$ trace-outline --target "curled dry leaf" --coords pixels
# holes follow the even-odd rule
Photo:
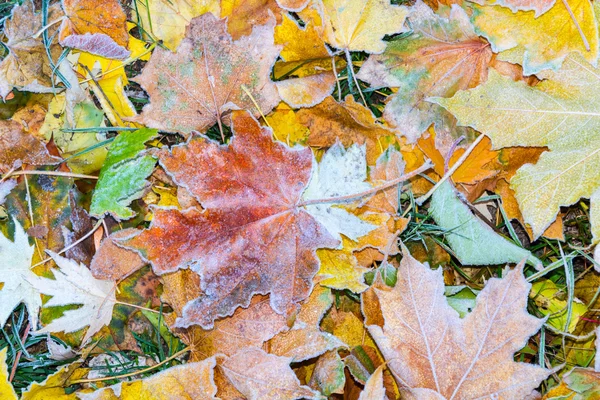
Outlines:
[[[66,17],[62,22],[59,38],[61,45],[89,52],[103,57],[119,59],[126,59],[130,53],[128,49],[129,37],[126,21],[127,17],[118,0],[103,0],[100,4],[95,0],[62,0],[62,4]]]
[[[273,34],[274,20],[265,25],[255,27],[251,34],[233,42],[226,30],[226,20],[220,20],[208,13],[192,20],[186,31],[186,36],[180,44],[175,53],[159,48],[155,49],[150,60],[136,80],[149,94],[150,102],[135,120],[149,127],[171,132],[179,132],[187,136],[194,130],[203,132],[216,123],[221,124],[224,117],[234,109],[251,109],[255,116],[268,113],[280,102],[276,87],[270,79],[270,71],[279,53],[280,47],[273,44]],[[250,93],[260,109],[256,109],[253,100],[247,95],[246,90]]]
[[[247,306],[252,296],[258,293],[271,293],[271,307],[283,314],[293,311],[296,304],[308,296],[312,287],[312,279],[319,267],[314,251],[318,247],[335,247],[339,242],[309,214],[298,206],[302,192],[308,183],[312,168],[312,155],[309,149],[288,149],[283,144],[272,142],[270,131],[262,128],[248,113],[233,113],[232,123],[235,136],[227,147],[202,138],[195,138],[168,151],[159,151],[159,162],[178,185],[186,187],[206,210],[189,209],[182,211],[170,209],[156,209],[150,229],[122,243],[139,251],[142,256],[151,262],[156,273],[161,274],[190,266],[201,278],[201,291],[198,298],[184,307],[181,317],[175,325],[183,328],[197,323],[208,329],[217,317],[231,315],[237,306]]]
[[[437,397],[442,396],[447,399],[491,397],[501,399],[519,398],[531,392],[549,375],[550,371],[534,365],[514,361],[514,353],[525,345],[529,336],[538,331],[544,321],[527,314],[527,298],[531,286],[522,275],[522,264],[502,279],[492,278],[478,296],[476,305],[472,312],[463,319],[448,304],[444,294],[444,285],[441,268],[434,272],[410,256],[407,249],[403,248],[404,256],[399,268],[397,285],[390,291],[376,290],[385,321],[384,328],[374,325],[368,327],[399,383],[409,391],[426,389]]]

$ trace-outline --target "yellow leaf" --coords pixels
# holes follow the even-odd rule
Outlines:
[[[281,21],[281,10],[275,0],[221,0],[221,18],[227,18],[227,30],[235,41],[243,36],[250,35],[255,26],[264,25],[274,17],[278,25]]]
[[[535,238],[539,237],[550,225],[557,215],[561,206],[573,204],[583,197],[590,197],[600,186],[600,136],[597,132],[600,128],[600,115],[597,110],[600,105],[600,71],[585,62],[581,56],[572,55],[567,58],[559,71],[545,71],[538,76],[546,79],[533,88],[500,75],[494,70],[490,70],[488,82],[473,89],[459,92],[450,99],[434,98],[429,100],[441,105],[454,114],[461,125],[471,126],[489,136],[494,148],[517,146],[546,146],[551,150],[542,154],[537,163],[523,165],[511,180],[511,187],[515,192],[525,222],[531,226]]]
[[[408,12],[407,8],[399,6],[391,5],[389,0],[323,0],[324,11],[323,18],[325,29],[325,36],[328,43],[337,48],[352,51],[363,51],[374,54],[382,53],[387,44],[382,40],[384,36],[409,30],[403,26]]]
[[[219,17],[220,12],[220,0],[196,0],[192,1],[182,0],[135,0],[134,9],[141,26],[145,31],[151,34],[158,39],[162,40],[164,45],[174,52],[185,35],[186,28],[192,19],[205,13],[209,12]]]
[[[574,331],[580,318],[587,312],[587,306],[576,299],[572,303],[572,312],[568,329],[565,326],[567,318],[567,308],[568,304],[566,300],[561,299],[561,296],[566,298],[566,292],[558,288],[555,283],[549,280],[544,280],[533,284],[530,296],[538,306],[539,311],[544,315],[549,315],[548,323],[555,328],[562,331],[564,330],[570,332]]]
[[[75,362],[64,367],[52,375],[48,376],[43,382],[37,383],[38,382],[32,383],[22,395],[21,400],[77,400],[78,396],[74,393],[66,394],[65,387],[68,386],[67,381],[72,380],[76,380],[84,377],[90,370],[86,368],[81,368],[81,362]]]
[[[5,400],[17,400],[17,396],[12,386],[8,380],[8,369],[6,364],[7,348],[3,348],[5,349],[0,350],[0,399]]]
[[[273,134],[276,139],[290,146],[293,146],[297,144],[305,144],[309,133],[309,131],[307,127],[301,124],[295,112],[288,106],[284,103],[280,103],[266,119],[273,130]]]
[[[510,62],[522,64],[525,75],[535,74],[545,69],[558,69],[567,55],[572,52],[579,52],[589,63],[595,63],[598,58],[598,30],[593,7],[589,0],[566,0],[577,21],[577,26],[572,19],[564,3],[559,1],[547,12],[537,18],[534,11],[520,11],[513,13],[510,9],[499,6],[473,6],[474,11],[472,20],[479,34],[485,36],[490,42],[494,52],[499,52],[511,50],[510,54],[505,55],[500,58]],[[588,51],[581,35],[583,35],[588,44]],[[582,34],[578,31],[578,25],[581,29]]]
[[[321,249],[317,250],[317,255],[321,262],[320,269],[317,275],[325,279],[320,281],[320,284],[331,288],[342,290],[347,289],[355,293],[359,293],[367,289],[368,286],[364,284],[363,274],[369,269],[359,266],[356,258],[352,253],[355,243],[344,237],[342,241],[344,247],[340,250]]]

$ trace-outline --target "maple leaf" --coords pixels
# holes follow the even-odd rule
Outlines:
[[[527,298],[531,285],[523,278],[522,265],[507,273],[503,279],[491,278],[478,296],[476,306],[470,314],[462,320],[448,304],[444,294],[444,284],[441,269],[433,270],[415,260],[404,247],[404,256],[400,264],[396,287],[388,291],[375,289],[380,302],[385,323],[383,328],[376,325],[367,326],[401,385],[409,391],[415,390],[416,398],[425,398],[424,391],[449,399],[460,398],[481,398],[492,397],[500,399],[517,398],[532,391],[551,373],[547,370],[531,364],[514,362],[514,353],[525,345],[529,336],[535,333],[545,321],[527,314]]]
[[[527,164],[520,168],[511,180],[511,186],[514,190],[525,222],[531,226],[535,238],[539,237],[557,216],[560,206],[573,204],[582,197],[590,197],[599,188],[600,176],[600,142],[596,127],[600,122],[597,115],[598,100],[589,94],[600,88],[599,71],[586,63],[581,56],[574,55],[568,58],[559,72],[547,71],[540,75],[547,79],[534,87],[506,78],[491,70],[488,82],[471,90],[459,92],[451,99],[431,99],[453,113],[462,125],[471,126],[489,136],[495,148],[510,146],[546,146],[551,150],[542,154],[536,164]]]
[[[61,45],[85,51],[109,58],[124,59],[131,55],[128,49],[129,37],[126,22],[127,18],[118,0],[104,0],[100,5],[94,0],[62,0],[62,4],[66,17],[61,25],[59,39]]]
[[[222,118],[233,109],[251,109],[256,116],[261,112],[255,108],[253,100],[249,97],[244,89],[250,92],[263,113],[268,113],[280,102],[276,87],[268,75],[279,53],[280,47],[273,44],[273,21],[263,26],[256,26],[251,34],[233,42],[226,30],[226,20],[219,20],[209,13],[192,20],[186,31],[186,35],[175,53],[159,48],[155,49],[150,60],[144,68],[142,74],[133,79],[147,91],[150,97],[150,104],[145,106],[141,115],[133,119],[149,127],[189,135],[193,130],[204,131],[216,123],[221,124]]]
[[[478,34],[488,39],[495,53],[504,52],[499,55],[499,59],[515,63],[522,64],[524,75],[536,74],[545,69],[558,69],[567,55],[572,52],[576,52],[580,54],[590,63],[594,64],[598,61],[599,51],[598,29],[593,6],[589,0],[565,0],[565,2],[558,2],[547,12],[536,18],[536,13],[529,11],[519,11],[515,13],[505,7],[495,6],[473,6],[473,12],[472,21]],[[544,39],[549,33],[556,39],[548,41]]]
[[[376,54],[384,51],[386,44],[383,40],[383,36],[404,32],[408,29],[403,25],[408,12],[406,7],[391,5],[388,0],[323,0],[323,21],[326,39],[332,46],[349,51],[363,51]]]
[[[15,5],[11,12],[11,18],[5,21],[3,33],[9,41],[2,43],[10,52],[0,63],[0,95],[4,100],[12,89],[16,88],[22,91],[29,91],[43,93],[50,93],[54,91],[53,84],[53,71],[48,59],[48,55],[41,36],[36,35],[42,27],[42,21],[41,14],[36,14],[33,1],[28,0],[19,5]],[[54,4],[48,8],[48,21],[54,21],[60,18],[60,4]],[[61,53],[60,47],[56,42],[49,42],[49,52],[55,60]],[[51,25],[48,29],[48,38],[56,34],[57,27]]]
[[[138,20],[146,32],[149,32],[157,38],[162,40],[165,46],[170,50],[175,51],[184,37],[186,30],[192,19],[208,12],[216,16],[220,14],[220,0],[196,0],[191,2],[184,0],[135,0],[135,7],[132,7]]]
[[[370,56],[360,69],[356,77],[368,83],[373,87],[399,87],[398,92],[389,97],[383,118],[412,142],[416,141],[430,125],[434,124],[438,135],[460,136],[466,128],[456,129],[456,120],[445,110],[436,104],[428,103],[425,99],[431,96],[450,97],[460,89],[472,88],[486,80],[488,67],[492,59],[492,51],[488,42],[479,38],[470,22],[466,12],[454,4],[448,18],[440,17],[420,0],[410,10],[409,17],[413,34],[406,38],[400,38],[389,42],[383,54]]]
[[[30,283],[36,276],[31,269],[31,263],[34,251],[34,246],[29,245],[28,237],[23,228],[13,217],[14,229],[14,241],[11,241],[0,233],[0,272],[0,283],[4,283],[0,291],[0,327],[3,327],[15,307],[20,303],[24,303],[27,309],[31,326],[36,327],[38,319],[38,313],[42,304],[40,294]]]
[[[303,398],[312,399],[320,399],[319,393],[305,386],[300,385],[298,379],[289,366],[292,358],[271,355],[258,348],[248,348],[238,352],[218,365],[234,386],[250,400],[266,400],[287,399],[291,400]]]
[[[82,345],[87,343],[91,337],[105,325],[109,324],[112,318],[113,307],[116,303],[114,282],[95,279],[87,268],[83,265],[48,251],[48,253],[61,269],[52,269],[55,280],[36,276],[29,279],[29,283],[39,292],[53,297],[45,303],[43,307],[49,307],[73,305],[81,305],[79,309],[65,311],[62,316],[54,320],[38,331],[39,333],[64,331],[68,333],[77,331],[89,325],[89,327],[82,341]]]
[[[0,350],[0,398],[7,400],[17,400],[18,398],[11,384],[8,379],[9,377],[6,361],[7,352],[7,348],[3,348],[5,349]]]
[[[338,140],[345,147],[349,147],[353,144],[366,145],[367,165],[374,165],[382,152],[380,138],[394,135],[393,131],[376,122],[374,116],[371,111],[356,102],[351,96],[347,96],[344,103],[337,103],[334,98],[329,96],[321,103],[314,107],[298,110],[297,115],[300,122],[308,127],[310,131],[307,143],[311,146],[325,148],[333,146]]]
[[[156,209],[151,226],[139,235],[122,243],[139,251],[142,256],[151,262],[156,273],[161,274],[189,266],[202,277],[201,296],[183,308],[183,314],[175,326],[186,327],[194,323],[210,328],[215,318],[232,314],[239,305],[247,306],[253,294],[271,292],[271,305],[278,313],[287,313],[295,304],[308,296],[318,265],[314,252],[315,247],[335,247],[339,243],[324,227],[305,211],[297,208],[302,192],[310,180],[313,158],[310,149],[296,150],[272,141],[270,132],[245,113],[233,113],[232,124],[235,136],[227,147],[202,138],[194,138],[187,143],[159,153],[159,162],[177,184],[188,189],[204,208],[203,212],[193,208],[181,211],[170,209]]]

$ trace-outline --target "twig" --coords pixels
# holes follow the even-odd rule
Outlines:
[[[24,175],[41,175],[58,176],[74,178],[91,179],[97,180],[99,178],[96,176],[66,172],[56,171],[48,171],[28,170],[23,171],[17,171],[9,173],[2,178],[4,180],[11,176]]]
[[[356,84],[358,93],[359,93],[364,105],[367,106],[367,102],[366,101],[363,94],[358,81],[354,72],[353,65],[350,53],[348,49],[345,49],[345,53],[347,60],[349,70],[355,83]]]
[[[8,381],[11,383],[16,373],[17,368],[22,354],[22,350],[19,350],[16,355],[11,371]],[[30,325],[29,321],[22,336],[21,341],[24,347],[24,343],[28,336],[31,328],[31,323]]]
[[[431,164],[428,159],[421,167],[396,179],[389,181],[383,185],[373,188],[363,192],[342,196],[320,199],[310,199],[298,203],[296,207],[301,207],[309,205],[332,203],[339,203],[362,198],[397,185],[402,182],[406,181],[423,172],[431,168]]]

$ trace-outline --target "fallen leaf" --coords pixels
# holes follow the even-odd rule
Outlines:
[[[118,0],[105,0],[99,4],[94,0],[62,0],[62,4],[66,17],[63,21],[60,30],[59,41],[62,46],[78,49],[109,58],[124,59],[128,57],[130,53],[128,49],[129,37],[126,23],[127,17]]]
[[[67,392],[65,388],[67,381],[81,379],[90,371],[86,368],[81,368],[82,362],[78,361],[65,366],[61,368],[53,374],[48,376],[43,382],[33,382],[27,389],[22,392],[21,400],[78,400],[77,395],[71,391]]]
[[[14,241],[11,241],[0,233],[0,259],[3,261],[0,265],[1,274],[0,275],[0,282],[4,284],[0,290],[0,327],[3,327],[16,306],[21,303],[24,303],[27,309],[31,326],[37,326],[38,318],[38,313],[42,303],[41,297],[38,291],[31,285],[31,281],[37,278],[31,269],[32,259],[34,251],[34,247],[29,244],[28,238],[23,228],[16,219],[13,219],[14,227]]]
[[[163,41],[164,45],[172,51],[177,50],[178,46],[185,36],[186,28],[194,18],[209,12],[216,16],[220,15],[220,0],[196,0],[191,2],[184,0],[135,0],[135,15],[146,32],[150,33],[157,38]]]
[[[0,95],[5,101],[13,88],[23,91],[28,91],[40,93],[51,93],[55,91],[53,84],[53,68],[50,64],[42,36],[35,36],[42,28],[42,15],[35,12],[34,1],[28,0],[16,5],[12,9],[10,19],[5,20],[3,33],[8,40],[2,44],[10,51],[0,63]],[[60,4],[56,3],[48,8],[48,21],[57,21],[61,16]],[[61,52],[60,46],[55,40],[50,42],[49,52],[53,59],[57,59]],[[57,26],[50,26],[47,31],[49,39],[56,35]]]
[[[298,144],[305,145],[309,132],[308,128],[301,124],[294,110],[282,102],[266,117],[267,124],[272,128],[274,138],[290,146]]]
[[[470,136],[463,128],[457,128],[455,118],[439,105],[424,101],[429,96],[451,97],[459,90],[474,87],[487,79],[488,66],[492,60],[492,51],[489,44],[478,36],[465,11],[458,6],[453,5],[449,17],[445,18],[437,15],[422,1],[418,1],[410,10],[409,17],[413,34],[406,38],[402,37],[389,42],[383,54],[370,56],[360,69],[357,78],[367,82],[373,87],[399,87],[398,91],[388,98],[383,118],[411,142],[415,142],[430,125],[434,123],[438,142],[448,137],[453,141],[463,134]]]
[[[343,239],[342,244],[343,248],[339,250],[320,249],[316,251],[321,265],[317,276],[321,279],[320,284],[334,289],[343,290],[349,290],[355,293],[361,293],[369,287],[364,284],[363,274],[369,270],[358,265],[358,261],[352,252],[354,246],[352,242],[347,239]]]
[[[308,127],[310,131],[308,143],[311,147],[326,148],[333,146],[338,140],[345,147],[349,147],[353,144],[366,145],[367,165],[374,165],[387,146],[383,146],[380,140],[387,136],[395,136],[392,131],[377,123],[372,112],[353,100],[352,96],[347,96],[344,103],[338,103],[330,96],[316,106],[308,109],[301,109],[296,113],[301,123]]]
[[[385,394],[385,389],[383,385],[383,365],[380,365],[375,371],[369,378],[365,385],[365,387],[358,400],[382,400],[386,399]]]
[[[203,132],[216,123],[222,124],[222,118],[235,109],[249,109],[257,116],[268,113],[280,102],[276,87],[269,77],[270,70],[279,53],[279,47],[273,44],[273,21],[263,26],[256,26],[251,34],[233,42],[226,31],[226,20],[219,20],[209,13],[192,20],[186,31],[186,35],[175,53],[160,48],[156,48],[141,74],[133,80],[138,83],[149,93],[151,103],[144,107],[142,114],[133,120],[149,127],[174,132],[179,132],[187,136],[194,130]],[[244,88],[251,93],[253,100],[248,96]],[[254,108],[254,100],[261,110]]]
[[[563,376],[560,386],[552,388],[543,398],[545,400],[576,399],[589,399],[591,400],[600,396],[600,373],[588,368],[575,368]]]
[[[22,124],[15,121],[10,120],[6,121],[0,121],[0,171],[7,172],[17,165],[18,162],[39,166],[44,165],[56,164],[60,162],[60,158],[56,157],[50,155],[45,145],[30,132],[27,132]]]
[[[397,285],[390,291],[375,290],[381,303],[385,324],[383,328],[371,324],[368,328],[401,385],[408,389],[427,389],[436,393],[438,398],[465,398],[494,397],[501,399],[521,397],[534,389],[549,375],[549,371],[534,365],[514,361],[514,353],[525,345],[529,336],[535,333],[545,322],[528,314],[526,310],[530,285],[522,275],[522,264],[516,269],[507,273],[503,279],[491,278],[478,296],[476,308],[464,320],[447,304],[441,270],[433,271],[411,257],[407,250],[403,249],[404,256],[400,265]]]
[[[274,16],[278,25],[281,21],[281,11],[276,0],[221,0],[221,18],[227,18],[227,30],[233,39],[237,40],[243,36],[250,35],[254,27],[267,24]]]
[[[595,128],[599,121],[596,115],[597,100],[588,93],[594,93],[592,88],[599,87],[598,70],[586,64],[582,57],[573,56],[566,59],[560,72],[546,71],[541,75],[545,80],[533,88],[503,77],[491,70],[488,82],[472,90],[459,92],[451,99],[431,99],[452,112],[462,125],[469,125],[489,136],[495,148],[511,146],[546,146],[551,150],[542,154],[535,165],[527,164],[520,168],[511,181],[511,186],[514,190],[525,222],[532,227],[534,238],[538,238],[555,219],[561,206],[573,204],[581,198],[591,196],[598,188],[600,166],[600,141]]]
[[[156,273],[161,274],[189,267],[200,275],[202,283],[200,297],[187,305],[175,326],[182,327],[199,324],[208,330],[216,317],[231,315],[238,306],[246,306],[254,294],[270,292],[271,306],[279,313],[288,313],[311,292],[313,275],[318,271],[318,262],[313,251],[318,247],[335,247],[338,243],[330,233],[306,211],[297,208],[302,191],[308,183],[312,167],[312,155],[309,149],[288,149],[282,144],[273,142],[269,130],[262,128],[248,113],[233,113],[232,123],[235,136],[227,147],[202,138],[196,138],[183,145],[176,146],[170,151],[159,151],[159,162],[178,185],[186,187],[206,210],[189,209],[181,211],[170,209],[157,209],[150,228],[139,235],[122,243],[137,250],[143,257],[151,262]]]
[[[286,357],[280,357],[266,353],[260,349],[251,347],[238,352],[233,356],[228,358],[219,366],[233,385],[250,400],[268,400],[282,399],[291,400],[303,398],[310,399],[319,399],[321,395],[306,386],[302,386],[289,366],[291,359]]]
[[[80,308],[65,311],[62,316],[54,320],[38,331],[38,333],[55,332],[63,331],[67,333],[77,331],[89,325],[89,327],[81,343],[86,344],[92,336],[104,326],[110,323],[113,307],[116,303],[115,292],[115,283],[111,281],[104,281],[95,279],[86,267],[49,251],[48,253],[61,269],[52,271],[55,279],[36,277],[30,278],[29,283],[41,293],[52,296],[43,306],[48,307],[74,305],[81,305]]]
[[[403,25],[408,13],[407,8],[390,4],[389,0],[323,0],[323,20],[326,41],[334,47],[350,51],[363,51],[373,54],[377,54],[385,51],[386,43],[382,40],[384,36],[408,31]]]
[[[296,12],[300,11],[305,8],[310,1],[311,0],[277,0],[278,5],[282,8],[287,9],[285,10]]]
[[[126,238],[137,233],[136,230],[130,229],[114,232],[104,239],[95,253],[90,265],[90,269],[94,277],[98,279],[107,280],[119,281],[142,267],[146,264],[136,252],[119,246],[119,240]]]
[[[172,367],[146,378],[129,382],[124,382],[89,393],[77,393],[78,398],[82,400],[102,400],[114,399],[131,400],[135,399],[154,400],[168,399],[177,400],[201,400],[216,399],[217,388],[214,382],[214,369],[217,361],[213,357],[199,362],[193,362]]]
[[[445,236],[458,259],[465,265],[491,265],[509,263],[517,263],[525,259],[534,266],[542,265],[540,261],[527,250],[516,245],[501,236],[472,213],[466,204],[461,201],[451,183],[445,181],[434,193],[431,201],[430,212],[437,225],[444,230]],[[485,252],[480,251],[483,247],[487,248]]]
[[[589,0],[566,0],[562,2],[556,2],[551,9],[539,17],[532,11],[519,11],[514,13],[509,9],[499,6],[473,6],[472,21],[478,34],[484,36],[490,43],[494,52],[498,53],[507,51],[508,55],[500,53],[499,58],[514,63],[522,64],[524,75],[532,75],[547,69],[557,70],[563,63],[568,54],[572,52],[578,52],[589,63],[596,64],[599,55],[598,48],[598,29],[593,6]],[[550,35],[555,39],[549,41],[541,38]],[[582,36],[587,40],[588,49],[583,41]]]
[[[563,298],[567,295],[564,290],[560,290],[554,282],[546,279],[533,284],[530,296],[533,299],[542,315],[548,316],[547,323],[558,330],[572,333],[576,327],[581,318],[588,310],[587,306],[575,297],[569,308],[568,302]],[[566,326],[567,318],[570,320],[569,326]],[[570,315],[566,315],[570,307]]]
[[[343,394],[346,380],[344,370],[345,366],[337,351],[329,351],[319,357],[314,368],[309,384],[313,388],[319,391],[326,396],[330,396],[332,394]]]
[[[8,370],[6,362],[7,356],[7,348],[3,348],[5,349],[0,350],[0,397],[4,400],[17,400],[18,398],[11,384],[8,380],[9,376]]]
[[[131,132],[123,132],[117,136],[111,145],[106,159],[102,167],[96,187],[94,191],[90,207],[90,214],[95,217],[100,217],[109,212],[116,220],[124,220],[132,218],[135,214],[128,206],[132,201],[140,198],[150,183],[145,179],[152,173],[157,160],[151,155],[143,154],[146,142],[157,136],[158,131],[146,128]]]

